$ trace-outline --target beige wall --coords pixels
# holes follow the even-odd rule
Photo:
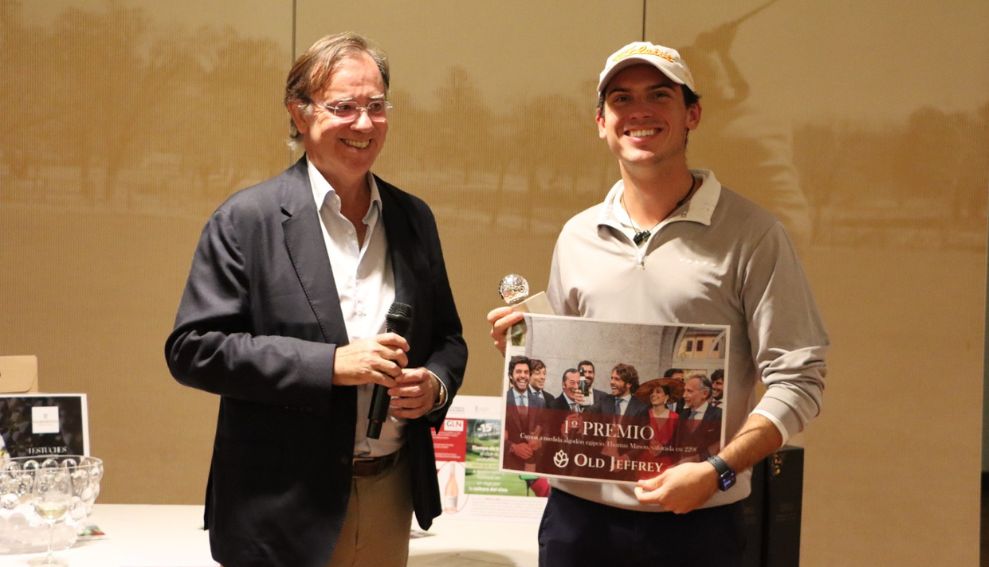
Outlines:
[[[3,1],[0,6],[3,123],[0,129],[0,354],[38,354],[44,390],[89,393],[93,451],[107,460],[103,502],[199,502],[203,492],[217,404],[215,397],[178,386],[166,373],[162,352],[202,222],[223,197],[288,165],[280,85],[296,51],[326,32],[355,28],[378,40],[392,56],[395,111],[389,142],[377,169],[385,178],[428,199],[437,213],[453,285],[472,350],[464,394],[498,393],[500,361],[490,346],[483,314],[498,303],[496,281],[514,270],[542,288],[555,235],[567,217],[601,198],[617,172],[593,125],[594,81],[605,56],[619,45],[641,37],[682,48],[696,72],[705,107],[701,127],[691,138],[691,164],[713,168],[727,184],[774,210],[795,236],[834,342],[825,411],[806,434],[807,460],[802,564],[813,567],[948,564],[977,563],[989,126],[989,3],[972,1],[768,2],[756,0],[735,3],[456,1],[364,4],[308,0],[195,2]]]

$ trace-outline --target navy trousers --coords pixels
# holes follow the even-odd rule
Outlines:
[[[701,509],[681,515],[665,512],[640,512],[611,507],[582,499],[557,489],[552,489],[539,527],[539,566],[545,567],[740,567],[745,538],[741,529],[741,506],[737,504]]]

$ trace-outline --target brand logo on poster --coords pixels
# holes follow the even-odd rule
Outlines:
[[[56,434],[60,432],[59,415],[59,408],[56,406],[36,406],[31,408],[32,420],[32,433],[37,434]]]
[[[556,452],[554,456],[554,464],[559,468],[564,468],[568,466],[569,462],[569,457],[565,451],[561,450]]]

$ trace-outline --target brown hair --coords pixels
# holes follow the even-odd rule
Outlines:
[[[663,377],[665,378],[652,379],[641,383],[640,387],[636,390],[635,395],[647,404],[651,405],[650,397],[652,392],[658,388],[662,389],[669,397],[671,402],[677,402],[682,399],[684,385],[676,379]]]
[[[314,93],[324,88],[329,82],[339,62],[346,57],[359,53],[365,53],[372,58],[379,70],[387,93],[390,82],[390,73],[388,59],[384,52],[363,36],[354,32],[345,32],[337,34],[324,36],[307,49],[294,63],[287,77],[283,103],[287,106],[291,104],[307,105],[312,101],[310,97]],[[290,138],[296,142],[301,140],[301,135],[290,118]]]
[[[639,388],[639,377],[637,371],[634,366],[622,363],[618,363],[613,369],[612,372],[617,374],[622,381],[630,385],[630,391],[633,393]]]

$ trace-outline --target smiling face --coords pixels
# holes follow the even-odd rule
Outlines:
[[[600,138],[606,141],[613,154],[617,157],[623,170],[629,170],[643,166],[667,165],[678,168],[686,167],[686,143],[687,133],[699,124],[701,113],[700,103],[685,106],[682,88],[650,64],[642,64],[629,67],[617,74],[606,87],[603,107],[596,119]]]
[[[547,371],[545,367],[543,367],[538,370],[532,371],[530,373],[530,382],[532,387],[538,390],[543,390],[545,386],[546,374]]]
[[[652,390],[650,394],[650,402],[652,406],[657,407],[662,407],[666,404],[669,399],[665,392],[661,387],[657,387]]]
[[[511,374],[510,381],[515,390],[521,393],[527,390],[529,382],[529,368],[528,364],[519,362],[513,366]]]
[[[692,409],[697,409],[707,401],[710,396],[709,390],[705,388],[703,382],[698,378],[691,378],[686,381],[683,396],[686,405]]]
[[[563,389],[572,400],[579,392],[579,374],[575,371],[571,371],[564,374],[563,385]]]
[[[619,397],[623,397],[629,392],[630,386],[627,382],[624,381],[617,371],[613,371],[611,375],[609,383],[612,395]]]
[[[362,112],[354,119],[341,119],[323,107],[325,103],[333,104],[345,101],[352,101],[363,106],[374,100],[383,100],[386,96],[386,88],[379,69],[372,58],[366,52],[357,52],[343,58],[338,62],[330,80],[322,90],[311,94],[313,102],[308,108],[297,104],[290,104],[289,109],[296,127],[302,135],[302,141],[309,159],[335,188],[339,189],[362,183],[384,145],[388,129],[387,118],[373,120],[366,112]]]

